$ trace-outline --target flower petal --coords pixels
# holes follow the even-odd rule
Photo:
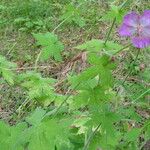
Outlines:
[[[133,45],[138,48],[144,48],[150,46],[150,38],[144,37],[133,37],[132,40]]]
[[[140,24],[144,27],[145,27],[149,26],[150,28],[150,10],[145,10],[143,14],[140,18]]]
[[[145,10],[143,14],[145,15],[149,15],[150,17],[150,10]]]
[[[143,27],[142,34],[143,37],[150,37],[150,25],[148,26]]]
[[[137,13],[133,12],[130,13],[125,16],[124,17],[123,23],[129,26],[136,27],[137,27],[137,26],[139,22],[139,15]]]
[[[119,29],[119,34],[122,36],[131,36],[136,32],[136,28],[135,28],[131,26],[125,25],[127,24],[122,24],[122,25]]]

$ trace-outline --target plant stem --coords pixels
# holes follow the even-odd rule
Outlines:
[[[91,141],[93,136],[95,135],[101,124],[99,124],[96,128],[90,135],[83,149],[83,150],[87,150],[89,145]],[[106,44],[109,38],[111,33],[116,21],[116,16],[113,20],[112,24],[110,28],[106,37],[106,41],[105,39],[104,45],[106,46]],[[124,50],[124,49],[123,47],[120,51],[119,49],[119,52],[123,50]],[[128,46],[124,47],[126,48]],[[117,51],[117,53],[118,53],[118,52]]]
[[[104,43],[105,46],[107,42],[111,33],[116,21],[116,16],[113,20],[112,24],[108,32],[106,39]],[[122,6],[121,4],[120,10],[121,10],[128,0],[124,1],[126,2],[123,2]]]
[[[60,109],[66,102],[71,96],[73,94],[69,94],[65,99],[58,107],[56,110],[57,111],[54,111],[53,117],[55,117],[58,113]],[[74,90],[78,87],[80,83],[76,85],[73,89]]]
[[[52,32],[54,33],[64,22],[65,24],[65,21],[69,19],[69,18],[73,16],[74,13],[73,13],[67,17],[54,28]],[[78,5],[77,8],[79,8],[82,4],[82,3]]]
[[[126,76],[123,82],[122,81],[122,85],[123,87],[127,79],[130,75],[132,73],[132,69],[130,68],[130,70],[128,74]],[[131,67],[131,65],[135,64],[135,63],[137,60],[138,56],[140,52],[140,50],[139,48],[136,56],[133,62],[130,63],[130,67]],[[117,96],[119,92],[119,88],[116,93],[116,97]]]
[[[35,63],[35,70],[36,72],[38,65],[37,67],[38,63],[38,62],[42,53],[42,52],[41,50],[37,57]]]
[[[140,51],[140,49],[138,49],[136,56],[133,62],[131,63],[130,64],[130,68],[132,64],[133,65],[134,65],[138,58]],[[124,84],[125,83],[127,79],[130,75],[132,72],[132,70],[131,67],[129,72],[122,83],[123,86]]]
[[[91,134],[90,134],[88,139],[87,140],[87,141],[84,146],[83,150],[88,150],[88,147],[92,139],[96,133],[99,128],[101,124],[99,124]]]
[[[109,38],[111,33],[116,21],[116,16],[113,20],[112,24],[108,32],[106,39],[104,43],[105,46]]]
[[[125,49],[130,47],[132,45],[130,44],[122,48],[118,51],[113,54],[114,55],[118,54],[119,53]]]
[[[150,91],[150,89],[149,89],[144,92],[134,100],[133,99],[133,103],[134,103],[142,97],[147,93]]]
[[[73,14],[72,14],[66,18],[55,27],[52,32],[54,33],[64,22],[70,18]]]

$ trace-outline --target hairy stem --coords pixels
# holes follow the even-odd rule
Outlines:
[[[105,46],[109,38],[111,33],[116,21],[116,16],[113,20],[112,24],[110,28],[106,37],[106,39],[104,43]]]

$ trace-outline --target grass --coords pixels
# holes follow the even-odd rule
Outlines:
[[[38,47],[35,46],[35,42],[33,38],[32,33],[52,31],[62,22],[63,22],[62,18],[65,19],[62,15],[67,17],[67,8],[74,9],[73,7],[69,8],[70,4],[67,0],[63,2],[59,1],[50,2],[45,0],[43,1],[30,1],[30,2],[26,0],[21,3],[17,0],[12,0],[9,4],[6,0],[2,0],[0,10],[2,12],[0,17],[1,19],[1,28],[0,32],[1,38],[1,54],[5,56],[12,61],[17,62],[19,68],[24,67],[29,67],[33,66],[35,60],[39,52]],[[77,17],[83,17],[86,23],[85,27],[81,27],[73,21],[68,18],[55,32],[59,37],[61,41],[65,44],[65,50],[64,55],[67,59],[61,64],[56,64],[61,68],[71,57],[77,53],[72,47],[84,42],[93,38],[104,39],[107,29],[110,25],[109,22],[100,21],[102,17],[108,9],[108,4],[106,3],[96,2],[92,3],[88,2],[81,5]],[[42,70],[44,72],[45,76],[53,74],[53,70],[46,71]],[[47,65],[51,62],[51,66],[55,66],[55,63],[50,60],[50,61],[38,65]],[[118,41],[118,38],[115,33],[112,37]],[[41,21],[41,25],[37,23],[34,24],[34,20],[36,22]],[[61,69],[59,69],[58,72],[54,71],[57,75]],[[132,3],[133,7],[136,4]],[[72,9],[68,11],[73,11]],[[88,7],[89,9],[85,9]]]
[[[9,4],[6,0],[2,0],[0,7],[0,11],[2,12],[0,16],[1,19],[0,26],[1,27],[0,32],[1,46],[0,44],[1,54],[5,56],[11,61],[16,62],[19,68],[24,68],[23,70],[19,70],[19,72],[22,71],[22,72],[32,70],[27,67],[32,67],[34,64],[39,51],[38,47],[36,47],[34,37],[33,39],[32,33],[52,31],[63,21],[61,17],[62,13],[65,13],[65,6],[68,7],[69,3],[67,0],[65,2],[59,1],[50,2],[45,0],[46,1],[30,1],[30,2],[26,0],[21,3],[17,0],[12,0]],[[48,76],[52,75],[58,78],[55,74],[61,74],[62,68],[72,57],[78,53],[78,51],[74,51],[73,47],[80,43],[82,43],[87,40],[94,38],[102,38],[106,32],[100,27],[100,23],[104,26],[102,22],[97,20],[101,19],[101,14],[96,15],[98,11],[100,11],[102,4],[97,5],[97,2],[93,3],[86,3],[92,9],[85,12],[83,4],[83,9],[85,14],[87,23],[85,27],[81,27],[75,23],[69,20],[69,18],[55,31],[58,36],[65,46],[65,50],[64,54],[65,60],[62,64],[56,64],[51,59],[47,62],[41,63],[38,65],[45,66],[49,66],[59,68],[57,69],[50,69],[48,68],[39,70],[43,72],[44,76]],[[20,104],[20,97],[22,97],[21,92],[19,89],[11,91],[10,87],[6,86],[1,92],[3,99],[1,99],[1,106],[5,112],[5,110],[9,112],[10,106],[14,113]],[[44,26],[40,26],[37,24],[32,26],[24,25],[30,23],[41,20]],[[5,94],[5,90],[8,90],[11,94],[6,96]],[[93,15],[89,15],[90,12]],[[94,18],[91,17],[94,16]]]

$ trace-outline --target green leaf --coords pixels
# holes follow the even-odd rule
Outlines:
[[[12,70],[16,68],[16,64],[10,62],[6,60],[6,58],[0,55],[0,77],[2,75],[3,78],[11,85],[15,84],[14,83],[15,75],[13,71]]]
[[[104,45],[104,41],[103,40],[93,39],[91,41],[85,42],[85,43],[75,47],[77,49],[79,49],[83,51],[84,50],[86,50],[90,52],[100,52],[98,51],[102,50],[108,55],[112,55],[114,54],[123,48],[123,46],[119,44],[114,42],[115,41],[107,41],[106,45]]]
[[[88,68],[78,75],[76,76],[71,77],[70,80],[72,84],[73,87],[77,86],[79,83],[79,86],[77,88],[78,90],[80,86],[80,90],[82,86],[85,85],[84,88],[86,85],[86,90],[89,87],[93,87],[97,85],[99,79],[101,86],[103,86],[108,87],[112,85],[113,81],[113,78],[111,72],[110,64],[107,65],[107,59],[104,58],[103,60],[103,58],[99,60],[96,60],[96,62],[91,62],[94,63],[99,63],[96,65],[92,66]],[[98,81],[96,78],[98,75]],[[93,81],[93,85],[91,84]]]
[[[100,125],[99,129],[93,140],[90,145],[90,148],[94,150],[94,148],[111,149],[115,149],[119,142],[121,138],[121,135],[119,131],[117,131],[117,126],[114,124],[121,120],[121,116],[116,112],[112,112],[111,108],[110,108],[109,104],[100,103],[98,104],[94,104],[89,106],[89,112],[91,115],[91,119],[88,124],[89,126],[94,127],[92,126],[97,127],[95,126]]]
[[[99,74],[99,70],[102,69],[98,66],[92,66],[90,67],[85,70],[80,74],[76,76],[74,76],[69,79],[72,84],[73,88],[74,87],[78,85],[83,83],[84,84],[87,82],[91,81],[89,80],[91,79],[98,75]]]
[[[73,101],[74,102],[70,103],[69,107],[70,105],[70,109],[78,109],[84,107],[89,103],[90,97],[90,93],[87,91],[81,91],[81,92],[73,97]]]
[[[86,123],[90,120],[90,118],[84,115],[81,116],[75,120],[74,121],[72,125],[73,126],[77,128],[78,128],[78,130],[77,135],[84,134],[86,133],[87,129]]]
[[[119,108],[120,114],[122,114],[122,116],[126,117],[124,118],[129,118],[135,121],[140,122],[142,118],[136,111],[135,107],[133,106],[132,106],[128,108]]]
[[[109,132],[107,133],[112,135],[115,133],[113,132],[115,128],[114,123],[119,121],[123,118],[121,116],[118,112],[114,112],[111,110],[111,106],[107,103],[102,103],[102,102],[98,104],[96,104],[90,105],[89,107],[89,111],[92,115],[92,118],[91,123],[95,123],[96,125],[101,123],[101,126],[103,130]]]
[[[139,137],[141,130],[140,128],[133,128],[132,130],[126,133],[125,138],[127,141],[132,142],[137,141],[138,136]]]
[[[28,94],[31,99],[36,100],[40,102],[44,102],[43,103],[46,101],[52,102],[54,100],[55,96],[54,88],[53,86],[55,82],[55,80],[51,78],[46,78],[40,77],[42,76],[38,73],[34,72],[26,72],[28,73],[21,74],[18,76],[18,80],[22,87],[23,87],[27,90]]]
[[[97,134],[94,138],[89,147],[90,150],[102,149],[103,150],[115,150],[117,146],[120,139],[120,133],[116,131],[114,135],[113,136],[113,137],[108,134],[105,133],[101,134]]]
[[[50,57],[54,58],[57,61],[62,61],[61,53],[64,49],[64,47],[62,43],[58,40],[57,36],[53,33],[46,33],[44,34],[41,33],[37,34],[33,34],[34,38],[37,40],[37,44],[41,46],[42,46],[42,56],[41,56],[43,60],[47,60]]]
[[[120,51],[123,47],[123,46],[119,44],[114,42],[115,41],[107,41],[107,42],[104,48],[104,52],[108,55],[111,56]]]
[[[13,85],[14,83],[14,75],[12,71],[11,73],[11,71],[6,69],[2,69],[2,74],[3,78],[10,84]]]
[[[55,146],[56,146],[58,150],[61,150],[61,148],[66,146],[69,147],[70,145],[69,139],[68,138],[68,134],[69,134],[67,125],[65,125],[61,123],[57,120],[53,120],[55,119],[51,120],[46,120],[41,122],[38,126],[34,127],[31,128],[30,138],[28,142],[29,142],[28,149],[31,150],[55,150]]]
[[[1,149],[6,150],[24,150],[24,143],[22,143],[19,141],[20,139],[21,134],[27,127],[26,123],[20,123],[15,126],[13,126],[11,127],[3,122],[0,122],[0,145]]]
[[[92,52],[97,52],[101,50],[104,46],[104,41],[96,39],[92,39],[92,40],[80,45],[75,47],[76,49],[85,50]]]
[[[103,21],[113,21],[113,20],[116,16],[116,22],[119,23],[123,20],[122,19],[126,12],[125,9],[120,9],[120,6],[111,5],[110,8],[110,10],[105,13],[102,18]]]
[[[80,27],[84,27],[86,23],[85,19],[84,19],[81,11],[80,10],[82,9],[80,9],[72,4],[72,3],[68,4],[67,4],[62,11],[63,13],[60,18],[62,21],[65,20],[65,23],[74,24],[79,26]]]
[[[149,140],[150,138],[150,120],[149,118],[146,122],[145,120],[144,126],[145,127],[143,127],[145,132],[145,136],[146,140]]]
[[[46,113],[46,111],[40,108],[36,108],[36,109],[31,115],[26,118],[26,120],[30,125],[34,125],[35,126],[39,124],[42,120],[44,116]]]

